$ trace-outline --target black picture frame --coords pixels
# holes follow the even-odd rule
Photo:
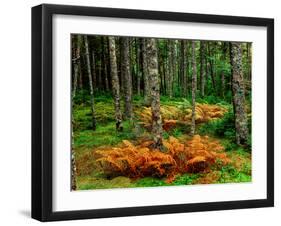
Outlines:
[[[32,218],[43,221],[71,220],[75,219],[98,218],[130,216],[141,215],[162,214],[200,211],[221,210],[266,207],[270,207],[274,206],[274,19],[230,16],[194,14],[171,12],[149,11],[124,9],[58,5],[43,4],[32,8]],[[236,25],[259,26],[267,28],[267,198],[265,199],[202,203],[186,204],[177,204],[153,206],[84,210],[79,210],[55,212],[52,209],[52,122],[53,99],[52,91],[53,82],[52,75],[52,19],[55,14],[105,17],[118,18],[139,19],[188,22],[220,24],[227,25]]]

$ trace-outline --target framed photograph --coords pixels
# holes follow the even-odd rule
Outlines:
[[[41,221],[47,221],[127,216],[246,208],[269,207],[274,205],[274,19],[139,10],[43,4],[32,8],[32,217]]]

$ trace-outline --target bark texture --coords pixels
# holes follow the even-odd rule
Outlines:
[[[168,66],[167,64],[168,68],[168,76],[167,81],[168,79],[167,83],[168,95],[171,99],[173,95],[173,68],[174,70],[173,61],[174,51],[173,42],[172,40],[168,40]]]
[[[201,96],[204,97],[205,93],[205,68],[204,70],[205,62],[205,42],[203,41],[201,41],[200,52],[200,62],[201,60],[200,65],[200,86]]]
[[[122,37],[121,46],[122,61],[121,64],[121,73],[124,75],[122,76],[124,79],[124,90],[125,108],[125,117],[128,119],[132,119],[132,80],[130,68],[130,61],[129,38],[125,38],[127,37],[123,38]]]
[[[231,44],[231,54],[232,76],[232,83],[233,101],[233,105],[235,117],[236,140],[237,145],[238,144],[244,144],[247,142],[248,138],[248,128],[247,117],[245,109],[245,94],[243,82],[242,63],[242,50],[241,43],[233,42]]]
[[[80,54],[80,43],[78,42],[78,38],[75,38],[75,36],[72,36],[73,50],[72,62],[73,64],[73,80],[72,95],[73,99],[76,95],[78,80],[79,72]]]
[[[151,104],[151,100],[150,83],[150,79],[148,73],[148,61],[147,57],[146,42],[147,41],[144,37],[142,40],[142,63],[143,71],[144,89],[144,104],[148,106]]]
[[[197,74],[196,63],[195,46],[195,41],[192,41],[192,117],[191,134],[194,135],[195,133],[195,125],[196,111],[195,113],[196,105],[196,99],[197,81]]]
[[[94,91],[95,91],[97,87],[96,86],[96,64],[95,57],[95,53],[96,52],[92,51],[92,73],[93,87]]]
[[[87,67],[88,76],[89,80],[90,94],[91,107],[92,121],[92,129],[95,130],[96,130],[96,118],[95,114],[94,99],[94,93],[92,77],[91,70],[90,58],[89,49],[88,39],[86,35],[84,37],[85,47],[85,51]]]
[[[140,68],[140,59],[141,57],[140,44],[137,40],[136,38],[135,42],[136,54],[136,63],[137,79],[137,93],[140,97],[141,93],[141,76],[142,74]]]
[[[108,40],[107,42],[107,37],[103,37],[103,56],[104,72],[104,76],[105,90],[108,91],[109,91],[109,90],[108,69],[107,64],[108,66],[108,60],[107,56],[108,50],[107,46]]]
[[[116,129],[117,131],[121,131],[123,130],[122,119],[122,115],[120,105],[120,88],[118,74],[117,70],[116,53],[116,48],[115,41],[114,37],[109,37],[109,43],[110,63],[111,72],[112,86],[112,90],[114,99],[115,115],[116,125]]]
[[[80,55],[80,45],[78,37],[72,36],[73,52],[72,60],[73,64],[73,70],[74,76],[73,80],[72,99],[72,108],[73,110],[74,99],[76,95],[77,86],[78,80],[79,71]],[[72,125],[71,132],[72,141],[71,150],[71,190],[75,190],[77,189],[76,182],[76,163],[75,159],[74,140],[73,127]],[[74,119],[73,112],[71,116],[72,124],[73,126],[74,124]]]
[[[148,61],[148,75],[150,76],[151,84],[151,100],[152,122],[152,131],[154,143],[154,147],[160,150],[163,150],[162,128],[162,120],[160,112],[160,90],[158,68],[158,60],[156,44],[156,40],[152,38],[148,39],[147,40],[146,45]]]

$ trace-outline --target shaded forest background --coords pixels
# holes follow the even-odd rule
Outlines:
[[[177,184],[177,180],[181,181],[183,176],[185,182],[178,182],[178,184],[211,182],[218,182],[249,181],[251,174],[250,158],[251,140],[251,64],[252,52],[251,43],[240,43],[216,41],[179,40],[146,38],[79,35],[71,35],[72,59],[72,100],[73,110],[72,123],[73,127],[72,174],[72,189],[84,189],[113,187],[150,186],[166,185],[170,182]],[[176,158],[175,153],[180,151],[186,155],[190,155],[190,147],[185,142],[192,146],[194,143],[200,147],[198,152],[191,156],[186,157],[184,167],[177,162],[173,162]],[[145,156],[155,162],[155,152],[159,152],[157,163],[144,167],[144,163],[140,163],[142,170],[131,163]],[[119,148],[119,154],[127,150],[127,154],[122,154],[122,166],[115,153],[112,153],[112,147]],[[145,154],[135,154],[135,160],[129,152],[132,149],[137,150],[146,147]],[[210,170],[210,165],[217,165],[218,160],[224,162],[224,166],[216,170]],[[212,160],[210,156],[213,151],[229,151],[225,156],[213,154]],[[110,183],[121,175],[126,177],[115,185]],[[239,160],[243,166],[237,168],[229,159],[233,162]],[[172,159],[167,159],[167,155],[173,151]],[[211,174],[220,171],[220,176]],[[224,173],[228,179],[221,179]],[[202,154],[202,149],[209,153]],[[182,147],[175,150],[175,146]],[[136,178],[141,178],[136,182]]]

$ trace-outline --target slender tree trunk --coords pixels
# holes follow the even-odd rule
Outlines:
[[[222,69],[221,76],[221,94],[222,98],[225,98],[225,73],[224,69]],[[221,59],[224,64],[228,63],[226,61],[227,50],[227,46],[225,42],[222,45],[222,52]]]
[[[187,95],[187,75],[188,77],[187,71],[188,73],[187,64],[187,44],[186,40],[181,40],[181,82],[180,80],[181,84],[182,96],[186,97]]]
[[[196,101],[197,79],[197,75],[196,62],[195,43],[196,45],[195,41],[192,41],[192,117],[191,134],[194,135],[195,133],[195,122],[196,114],[195,110],[196,108],[196,104],[195,99]]]
[[[186,76],[185,74],[186,81],[185,86],[186,92],[186,96],[188,96],[189,92],[190,89],[191,91],[191,86],[189,85],[190,81],[190,77],[189,79],[190,74],[190,70],[189,70],[191,65],[190,61],[191,57],[190,56],[190,52],[191,42],[190,42],[186,40]]]
[[[79,76],[78,77],[79,82],[78,85],[80,90],[84,89],[83,88],[83,76],[81,63],[82,59],[81,54],[81,45],[83,41],[82,42],[82,37],[81,35],[77,35],[77,43],[79,46],[79,51],[80,57],[77,63],[78,63]]]
[[[200,66],[200,85],[201,96],[204,97],[205,93],[205,68],[204,70],[205,62],[205,43],[206,42],[202,41],[200,43],[200,61],[201,59]]]
[[[86,61],[87,65],[87,69],[89,81],[90,93],[91,108],[92,120],[92,129],[95,130],[96,130],[96,118],[95,114],[94,99],[93,85],[92,78],[91,70],[90,57],[89,50],[88,39],[86,35],[84,35],[85,49]]]
[[[208,43],[208,47],[209,63],[210,75],[211,77],[213,89],[216,90],[216,85],[214,71],[213,58],[214,56],[212,50],[211,45],[212,44]]]
[[[225,74],[223,70],[221,73],[221,95],[224,100],[225,97]]]
[[[72,58],[73,65],[73,69],[74,73],[73,82],[72,94],[73,98],[75,97],[77,89],[78,79],[79,71],[80,53],[80,43],[78,42],[78,38],[75,38],[74,34],[72,37],[73,49],[73,60]]]
[[[123,75],[121,72],[121,60],[122,62],[121,56],[122,58],[121,49],[121,37],[116,37],[115,40],[116,61],[117,65],[117,73],[119,80],[120,94],[123,94],[124,88],[124,78],[122,77]],[[112,82],[112,77],[111,80]]]
[[[172,43],[172,66],[173,70],[172,79],[172,96],[175,96],[177,88],[177,83],[176,85],[177,81],[178,74],[177,65],[177,58],[178,60],[177,53],[177,40],[173,40]]]
[[[115,114],[116,126],[116,130],[118,131],[122,131],[123,129],[122,120],[122,116],[120,104],[120,88],[118,75],[117,71],[116,52],[116,48],[115,41],[114,37],[109,37],[109,42],[110,62],[111,73],[112,83],[112,88],[114,100]]]
[[[150,78],[148,72],[148,63],[147,55],[146,50],[147,52],[146,41],[148,41],[144,38],[142,38],[142,48],[143,63],[143,69],[144,87],[144,104],[148,106],[151,104],[150,80]]]
[[[162,129],[162,120],[160,112],[160,88],[159,83],[158,64],[157,49],[156,40],[153,38],[148,38],[146,44],[148,61],[148,73],[151,79],[151,100],[152,122],[152,131],[154,143],[154,148],[161,150],[163,150]]]
[[[108,67],[107,54],[107,37],[103,37],[103,56],[104,72],[104,79],[105,87],[105,91],[109,91],[108,73],[108,69],[107,65]]]
[[[97,87],[96,86],[96,69],[95,54],[93,50],[92,52],[92,72],[93,86],[94,91],[95,91]]]
[[[247,117],[245,109],[245,96],[243,84],[242,61],[242,50],[241,43],[233,42],[231,44],[231,54],[232,76],[232,83],[233,101],[233,105],[235,117],[236,140],[237,145],[238,144],[246,144],[246,143],[248,139],[248,128]]]
[[[172,40],[168,40],[168,66],[167,64],[169,72],[168,79],[168,94],[169,98],[172,98],[173,94],[173,72],[174,74],[173,68],[174,70],[173,63],[173,59],[174,55],[173,52],[174,54],[173,42]]]
[[[131,120],[132,118],[132,80],[130,68],[130,60],[129,42],[129,38],[122,38],[121,45],[122,58],[121,73],[124,75],[122,76],[124,79],[124,89],[125,109],[125,116],[126,118]]]
[[[72,110],[74,106],[74,99],[76,95],[77,85],[78,76],[79,70],[79,66],[78,61],[80,61],[80,43],[78,42],[78,38],[75,38],[75,36],[72,36],[73,42],[72,40],[73,48],[73,60],[72,58],[74,75],[73,80],[72,100]],[[74,119],[73,112],[71,116],[72,121],[71,134],[72,139],[71,154],[71,188],[72,190],[76,190],[77,189],[76,182],[76,163],[75,159],[74,140],[73,128],[74,124]]]
[[[160,94],[162,93],[163,95],[164,91],[164,71],[163,62],[163,58],[161,54],[158,54],[158,69],[160,77]]]
[[[135,40],[136,48],[135,46],[136,50],[136,65],[137,81],[137,93],[140,97],[141,93],[141,78],[142,76],[140,68],[140,64],[141,60],[140,62],[141,55],[140,46],[139,40],[137,37]]]
[[[103,88],[102,81],[102,58],[103,57],[99,56],[98,70],[98,74],[97,83],[98,83],[97,86],[101,92]]]
[[[83,76],[81,63],[81,59],[80,58],[79,72],[79,81],[78,86],[79,84],[79,89],[82,90],[83,88]]]

